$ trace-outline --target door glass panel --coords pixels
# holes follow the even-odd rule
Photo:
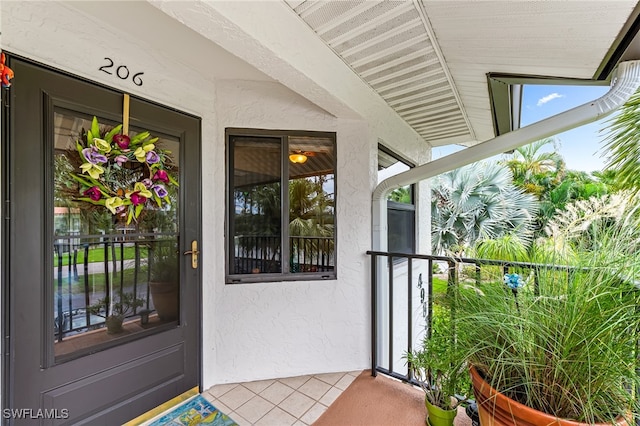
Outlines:
[[[160,134],[153,134],[158,140],[142,154],[141,161],[137,161],[132,150],[112,142],[113,148],[129,155],[129,160],[116,166],[115,155],[106,154],[110,161],[97,157],[96,164],[104,169],[99,179],[109,179],[110,185],[93,191],[80,165],[87,162],[87,156],[105,154],[101,150],[83,154],[76,143],[92,127],[92,117],[57,107],[54,113],[53,209],[52,290],[44,293],[53,295],[53,334],[55,362],[60,362],[135,339],[144,335],[177,326],[179,322],[179,241],[178,226],[179,190],[178,184],[180,147],[178,138]],[[101,137],[118,123],[99,118]],[[166,175],[157,173],[156,159],[149,151],[160,153]],[[119,202],[111,203],[112,212],[103,201],[118,198],[131,205],[118,206]],[[145,129],[132,129],[128,135],[133,138]],[[114,194],[107,191],[115,185]],[[140,181],[145,187],[136,186]]]

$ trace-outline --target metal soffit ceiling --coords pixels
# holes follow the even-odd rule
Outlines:
[[[486,74],[494,72],[586,79],[592,78],[636,5],[636,1],[594,2],[560,2],[490,1],[472,2],[450,1],[379,1],[363,0],[339,1],[285,0],[295,13],[407,122],[422,138],[433,146],[455,143],[469,145],[495,136]]]

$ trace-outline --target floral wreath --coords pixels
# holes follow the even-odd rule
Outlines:
[[[80,157],[80,172],[72,173],[72,177],[81,184],[80,193],[83,197],[75,197],[77,201],[89,202],[94,205],[103,206],[113,214],[126,219],[127,225],[133,220],[137,221],[140,215],[145,209],[160,208],[171,203],[167,187],[171,185],[178,187],[178,183],[168,172],[171,162],[170,151],[157,148],[155,144],[158,138],[151,138],[148,131],[141,132],[132,137],[121,133],[122,123],[109,131],[100,132],[100,126],[95,116],[90,129],[86,131],[86,137],[76,141],[76,150]]]

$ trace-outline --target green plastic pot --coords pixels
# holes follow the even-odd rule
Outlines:
[[[427,410],[428,414],[427,419],[427,424],[431,426],[452,426],[454,423],[454,419],[457,414],[457,409],[447,410],[441,408],[430,403],[425,398],[425,403]]]

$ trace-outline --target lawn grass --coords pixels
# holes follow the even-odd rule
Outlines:
[[[104,247],[94,247],[89,249],[88,256],[88,263],[100,262],[104,262],[105,258],[105,251]],[[135,247],[131,246],[126,246],[123,251],[123,260],[130,260],[135,259]],[[74,261],[74,252],[68,252],[61,255],[62,261],[62,266],[67,266],[71,263],[72,265]],[[84,264],[85,258],[85,252],[84,248],[77,248],[77,257],[75,262],[78,266]],[[140,247],[140,258],[147,258],[147,247]],[[120,260],[121,251],[119,246],[115,250],[117,259]],[[54,253],[54,267],[58,267],[58,257],[56,253]],[[107,256],[110,261],[112,251],[109,247]]]
[[[441,279],[437,277],[433,276],[433,294],[445,294],[447,290],[447,280]]]
[[[96,273],[88,275],[89,285],[90,292],[105,292],[106,281],[106,277],[104,273]],[[71,294],[82,294],[85,290],[85,279],[84,275],[80,275],[77,281],[72,279],[71,286]],[[122,273],[122,279],[124,288],[125,287],[134,285],[135,268],[125,269]],[[121,280],[121,273],[109,274],[109,281],[112,288],[119,288]],[[147,282],[147,268],[145,264],[138,269],[138,285]],[[68,278],[63,278],[62,283],[62,290],[63,294],[68,294],[69,284]],[[58,290],[58,280],[54,278],[54,291]]]

